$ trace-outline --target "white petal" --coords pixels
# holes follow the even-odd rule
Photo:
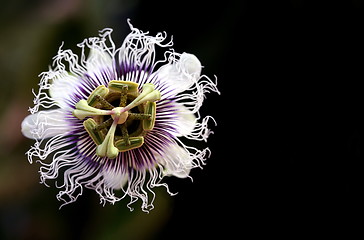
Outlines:
[[[70,94],[74,93],[77,86],[82,85],[80,78],[67,72],[66,70],[62,72],[57,72],[52,79],[53,80],[49,90],[50,95],[59,106],[66,109],[69,108],[67,101],[71,99]],[[91,48],[90,53],[86,62],[86,68],[88,74],[93,75],[97,77],[97,79],[103,79],[102,73],[102,69],[105,69],[112,66],[112,59],[108,53],[100,49],[95,48]]]
[[[67,123],[64,118],[64,112],[60,110],[44,110],[46,111],[41,111],[34,114],[28,115],[23,121],[21,125],[21,130],[24,136],[28,138],[34,139],[38,139],[49,138],[61,134],[65,133],[69,129],[69,125]]]
[[[112,59],[111,57],[105,50],[96,48],[91,48],[90,51],[86,64],[87,71],[90,75],[92,73],[98,75],[96,74],[101,74],[101,70],[106,68],[107,67],[112,67]]]
[[[177,64],[178,66],[181,70],[183,72],[190,75],[196,79],[200,77],[202,67],[200,62],[198,58],[194,55],[193,54],[183,53],[180,58],[179,62]]]
[[[196,125],[196,118],[194,114],[184,106],[181,104],[180,103],[177,107],[177,111],[176,112],[177,116],[175,124],[176,124],[176,128],[178,132],[177,137],[181,136],[185,136],[188,135],[193,132],[194,129]]]
[[[190,170],[193,167],[192,162],[193,159],[185,149],[175,144],[167,147],[165,152],[162,157],[161,155],[160,158],[160,162],[164,165],[165,169],[164,174],[168,176],[169,175],[173,175],[180,178],[185,178],[189,176]]]
[[[102,174],[103,174],[106,187],[114,189],[120,189],[127,183],[128,179],[128,175],[129,174],[120,172],[121,171],[116,172],[112,170],[105,170],[105,168],[102,172]]]
[[[196,56],[192,54],[182,53],[179,60],[173,63],[169,63],[165,65],[158,69],[156,73],[159,79],[169,86],[172,90],[174,94],[184,91],[191,87],[200,77],[202,67],[200,62]]]
[[[64,73],[59,73],[53,80],[53,82],[49,90],[50,95],[59,106],[63,108],[68,108],[67,101],[67,99],[70,99],[70,94],[74,92],[74,88],[76,87],[78,82],[78,78],[66,72],[62,72]]]

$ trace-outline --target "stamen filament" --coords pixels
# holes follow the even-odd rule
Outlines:
[[[113,121],[113,120],[114,119],[110,118],[109,119],[103,122],[95,128],[97,129],[95,130],[99,130],[98,131],[102,129],[106,128],[112,125]]]
[[[99,101],[97,102],[101,103],[103,109],[104,108],[110,110],[116,107],[114,107],[114,106],[107,101],[103,97],[99,95],[95,95],[94,97],[96,101]]]
[[[141,113],[129,113],[129,115],[128,119],[133,120],[149,120],[153,117],[149,114]]]
[[[129,138],[128,130],[127,129],[126,124],[122,124],[121,126],[120,124],[120,128],[122,135],[122,137],[126,145],[130,145],[131,144]]]

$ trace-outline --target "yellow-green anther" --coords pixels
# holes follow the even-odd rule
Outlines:
[[[117,157],[119,152],[118,147],[117,149],[114,145],[114,137],[117,124],[115,120],[114,122],[111,126],[102,144],[98,145],[96,150],[96,154],[101,157],[107,157],[111,159],[113,159]]]
[[[109,93],[109,89],[104,86],[105,85],[100,85],[91,93],[87,100],[87,102],[90,106],[94,107],[100,100],[100,98],[96,96],[99,96],[103,98]]]
[[[124,139],[121,139],[115,142],[115,145],[121,153],[122,152],[128,151],[133,149],[138,148],[142,146],[144,142],[144,137],[140,136],[138,137],[130,137],[129,139],[130,143],[131,144],[127,145]]]
[[[98,130],[97,129],[98,125],[97,124],[91,117],[83,122],[83,125],[85,129],[88,133],[89,135],[95,143],[95,144],[99,145],[103,142],[104,138],[103,134]]]
[[[153,129],[155,123],[156,113],[156,103],[154,102],[147,102],[145,108],[145,114],[151,115],[151,118],[149,119],[143,120],[142,123],[143,128],[145,131],[149,131]]]
[[[137,92],[139,84],[138,86],[138,84],[134,82],[128,81],[113,80],[109,82],[108,87],[108,88],[113,90],[115,91],[122,92],[126,85],[127,89],[127,92],[130,93]]]

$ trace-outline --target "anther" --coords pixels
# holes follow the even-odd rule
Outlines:
[[[104,137],[102,133],[98,130],[98,126],[96,122],[91,118],[88,119],[83,122],[84,129],[85,128],[89,135],[95,143],[95,144],[99,145],[104,141]]]
[[[100,85],[91,93],[87,100],[88,105],[95,107],[96,104],[100,102],[100,97],[103,98],[109,93],[109,89],[104,86],[105,85]]]
[[[130,150],[141,147],[144,143],[144,137],[140,136],[138,137],[131,137],[129,138],[130,144],[126,144],[125,140],[123,139],[116,141],[115,144],[116,148],[121,152],[129,151]]]
[[[108,87],[110,89],[115,91],[122,92],[126,85],[127,89],[127,92],[130,93],[137,93],[138,89],[138,84],[134,82],[129,81],[125,81],[113,80],[109,82]]]
[[[143,128],[145,131],[149,131],[153,129],[154,127],[156,115],[156,103],[154,102],[147,102],[145,108],[145,114],[150,115],[151,117],[150,119],[146,119],[142,121],[143,127]]]

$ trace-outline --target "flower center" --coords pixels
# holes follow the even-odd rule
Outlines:
[[[160,100],[160,93],[153,84],[147,83],[142,86],[142,93],[138,91],[138,84],[133,82],[113,80],[109,82],[108,88],[103,85],[96,88],[90,95],[87,100],[81,100],[74,106],[73,115],[79,119],[82,120],[89,116],[83,123],[85,129],[94,142],[97,146],[96,150],[96,154],[101,157],[116,158],[119,153],[141,147],[144,142],[144,137],[148,131],[152,130],[154,126],[156,115],[156,101]]]

